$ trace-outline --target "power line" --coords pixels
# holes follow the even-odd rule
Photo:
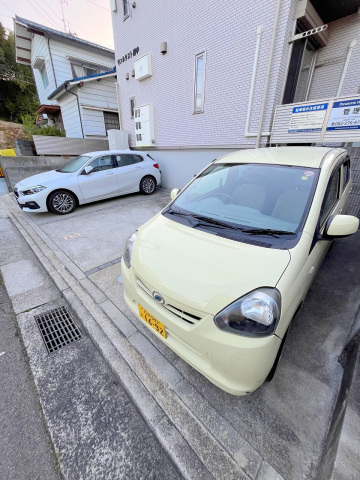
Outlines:
[[[38,7],[43,11],[45,15],[47,15],[48,20],[49,20],[54,24],[52,25],[56,25],[56,28],[62,28],[58,26],[56,21],[52,18],[54,14],[53,10],[51,13],[51,17],[47,14],[46,13],[43,8],[43,5],[40,5],[38,2],[38,0],[34,0]]]
[[[97,6],[98,7],[110,12],[111,11],[107,8],[100,5],[99,5],[91,0],[85,0],[88,1],[90,3],[91,3]]]
[[[7,5],[1,1],[0,2],[0,3],[6,7],[7,9],[13,13],[15,13],[14,10],[13,10]]]
[[[54,24],[52,20],[48,17],[45,17],[37,8],[32,2],[32,0],[28,0],[28,1],[30,4],[36,11],[47,23],[51,23],[57,27],[55,28],[60,28],[55,24]],[[52,28],[54,28],[53,26]]]

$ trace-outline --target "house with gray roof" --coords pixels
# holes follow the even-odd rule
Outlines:
[[[37,112],[46,117],[49,124],[57,123],[64,130],[67,137],[78,138],[106,138],[108,129],[120,129],[118,112],[115,61],[114,51],[105,47],[95,44],[66,33],[52,29],[17,16],[14,19],[14,26],[16,58],[17,63],[27,65],[32,68],[39,98],[41,105]]]

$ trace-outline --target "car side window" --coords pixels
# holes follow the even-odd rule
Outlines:
[[[321,209],[320,216],[320,225],[322,225],[325,220],[328,216],[336,204],[339,198],[340,174],[340,168],[338,168],[331,177],[326,191]]]
[[[133,162],[136,163],[143,162],[144,158],[139,155],[132,155],[133,159]]]
[[[92,172],[96,172],[104,170],[111,169],[112,167],[112,162],[111,155],[106,155],[108,156],[102,156],[95,159],[88,165],[93,167],[93,168]]]
[[[343,189],[344,190],[350,179],[350,160],[349,158],[344,162],[343,167]]]
[[[133,155],[129,154],[118,154],[114,156],[116,161],[117,167],[121,167],[131,165],[134,163],[133,160]]]

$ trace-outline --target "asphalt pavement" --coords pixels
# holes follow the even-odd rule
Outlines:
[[[356,334],[355,328],[360,302],[360,256],[358,252],[359,233],[349,238],[337,240],[328,255],[300,312],[292,323],[275,378],[250,396],[239,398],[223,393],[173,353],[129,311],[123,300],[123,287],[118,280],[121,275],[120,262],[125,238],[168,203],[170,193],[159,188],[151,197],[132,195],[80,207],[71,215],[61,217],[51,214],[26,214],[19,209],[11,195],[3,196],[3,207],[13,224],[35,254],[33,261],[14,265],[14,259],[2,269],[23,338],[29,337],[34,340],[25,344],[38,392],[46,401],[42,407],[55,449],[72,463],[71,455],[55,434],[65,421],[65,417],[52,421],[47,419],[58,399],[61,405],[61,390],[55,388],[58,382],[64,382],[66,392],[72,392],[76,385],[70,379],[79,377],[74,365],[79,363],[81,371],[88,383],[87,368],[109,368],[116,383],[123,387],[153,435],[162,444],[164,458],[171,458],[183,477],[194,479],[215,479],[298,480],[306,479],[329,480],[334,462],[336,478],[358,479],[357,457],[353,452],[348,466],[340,469],[349,455],[347,441],[350,430],[352,445],[359,445],[360,440],[357,429],[351,429],[351,420],[357,416],[349,366],[357,364],[358,360],[343,361],[349,343]],[[32,321],[33,314],[57,302],[65,302],[79,323],[85,338],[52,356],[69,370],[61,381],[48,358]],[[54,377],[53,394],[47,392],[42,371]],[[108,390],[107,401],[118,396],[117,388]],[[28,277],[33,283],[32,293],[25,291]],[[20,278],[13,279],[19,265],[22,271]],[[350,391],[350,410],[344,415]],[[35,309],[25,313],[25,302]],[[72,478],[62,465],[61,471],[67,478]],[[85,364],[81,363],[82,355],[90,360]],[[75,443],[68,430],[64,435]],[[99,426],[98,435],[104,429],[106,423]],[[162,471],[157,478],[169,478]],[[77,408],[88,400],[84,396]],[[343,418],[347,434],[341,429]],[[48,281],[43,281],[42,273],[48,276]]]
[[[0,218],[0,263],[2,275],[0,279],[0,326],[2,334],[0,340],[0,402],[2,406],[0,418],[0,479],[11,480],[110,479],[179,479],[181,476],[154,434],[145,422],[119,382],[84,330],[81,339],[52,353],[48,353],[34,317],[61,307],[69,308],[61,294],[9,218]]]

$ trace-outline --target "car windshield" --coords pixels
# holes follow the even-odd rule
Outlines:
[[[310,207],[318,176],[319,169],[290,166],[255,164],[212,164],[203,172],[178,196],[165,213],[171,214],[171,218],[188,216],[193,221],[192,226],[211,224],[218,231],[227,227],[231,229],[254,235],[282,236],[294,234],[301,228]]]
[[[88,156],[82,155],[73,159],[62,167],[56,171],[64,173],[71,173],[75,172],[85,165],[84,164],[92,157]]]

